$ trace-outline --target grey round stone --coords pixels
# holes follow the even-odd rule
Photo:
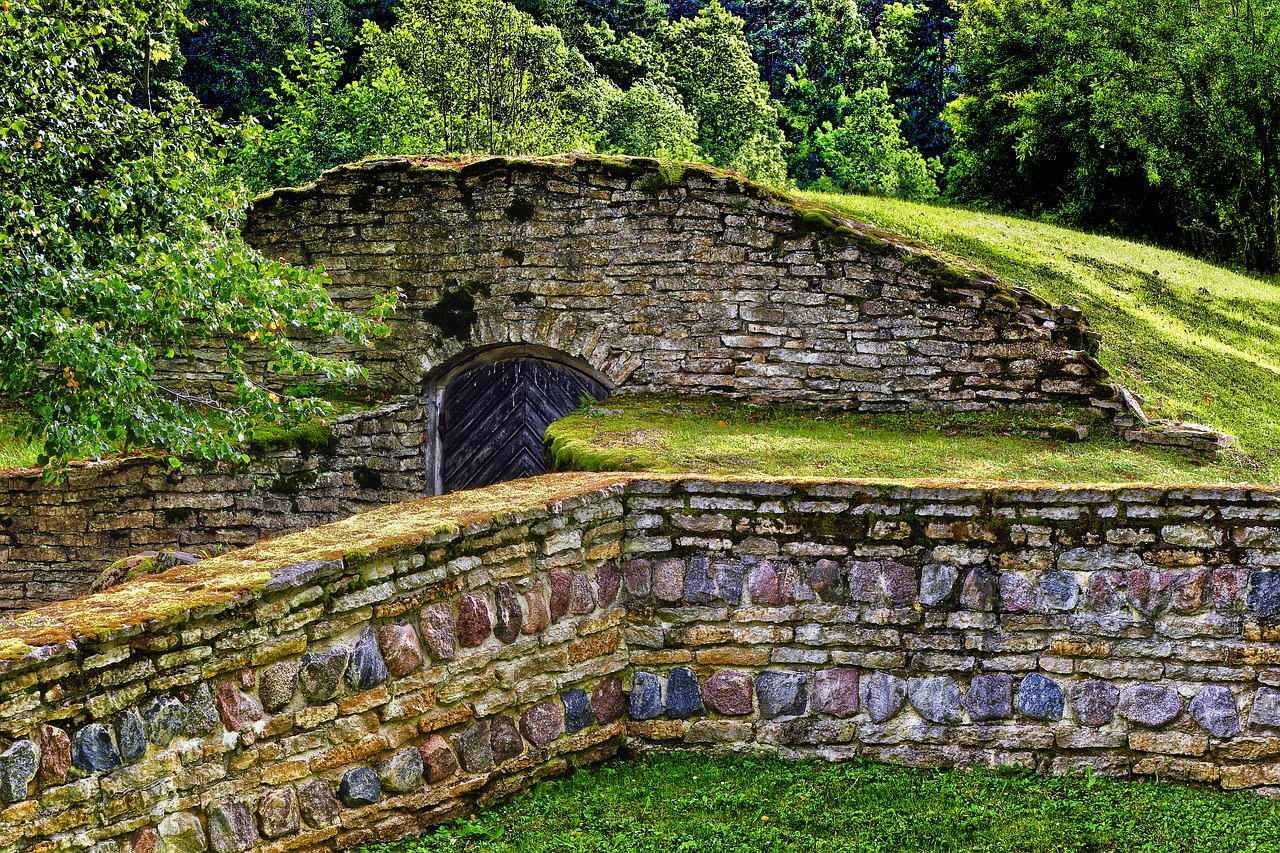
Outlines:
[[[1065,611],[1074,609],[1079,600],[1080,592],[1079,582],[1074,574],[1064,571],[1053,571],[1045,574],[1040,581],[1040,590],[1043,603],[1049,609],[1054,610]]]
[[[1254,693],[1249,714],[1249,722],[1251,726],[1280,727],[1280,690],[1268,687],[1261,687]]]
[[[880,671],[876,671],[861,680],[861,703],[873,723],[882,723],[888,721],[899,713],[906,695],[906,682],[899,677]]]
[[[489,771],[494,765],[490,732],[490,723],[487,718],[473,724],[455,738],[454,750],[464,770],[470,773],[480,773]]]
[[[672,719],[686,719],[703,713],[704,709],[699,682],[691,670],[685,667],[675,667],[670,672],[667,680],[666,703],[665,714]]]
[[[185,726],[187,713],[185,706],[175,698],[167,696],[160,696],[152,699],[143,706],[142,713],[148,739],[154,745],[162,749],[167,747],[173,739],[182,733]]]
[[[561,699],[565,709],[565,734],[573,734],[589,726],[595,722],[595,714],[588,695],[583,689],[571,689],[561,693]]]
[[[1003,719],[1012,716],[1012,677],[1007,674],[1000,673],[974,676],[961,703],[973,721],[979,722]]]
[[[348,683],[354,690],[361,691],[368,690],[384,682],[388,676],[388,671],[379,649],[374,628],[367,625],[361,632],[352,650],[346,674]]]
[[[755,689],[758,702],[760,717],[767,719],[798,716],[805,713],[808,695],[808,674],[799,672],[767,670],[760,673],[755,679]]]
[[[524,740],[520,734],[514,718],[506,715],[500,715],[492,718],[490,728],[490,741],[495,763],[500,765],[521,755],[524,751]]]
[[[1017,697],[1018,711],[1031,718],[1051,721],[1062,720],[1065,704],[1065,696],[1061,687],[1053,680],[1038,673],[1031,673],[1022,679],[1018,689]]]
[[[292,699],[298,685],[298,665],[288,662],[278,662],[263,669],[258,676],[258,686],[259,696],[263,709],[271,713],[278,712],[287,706]]]
[[[919,598],[921,604],[928,607],[935,606],[943,602],[951,596],[959,577],[958,568],[955,564],[947,563],[929,563],[922,567]]]
[[[84,773],[90,774],[112,770],[121,767],[121,760],[113,739],[111,731],[102,723],[92,723],[75,732],[72,741],[72,765]]]
[[[941,724],[952,724],[960,722],[963,717],[960,708],[960,690],[956,682],[948,676],[935,676],[933,677],[917,677],[909,679],[907,683],[907,692],[910,703],[926,720]]]
[[[15,803],[26,799],[29,786],[34,779],[38,769],[38,751],[36,746],[31,740],[22,739],[15,742],[0,755],[0,801],[7,803]]]
[[[242,853],[253,848],[258,838],[257,830],[252,814],[246,805],[230,801],[225,803],[212,806],[208,811],[208,832],[210,844],[215,853]]]
[[[299,806],[303,820],[313,828],[322,829],[337,824],[341,810],[341,805],[335,796],[329,783],[322,780],[315,780],[298,785],[296,789]]]
[[[325,702],[335,697],[340,687],[342,678],[347,668],[350,656],[349,650],[338,648],[322,652],[310,652],[302,656],[298,673],[298,682],[299,690],[307,701],[313,703]]]
[[[135,708],[130,708],[118,713],[112,722],[116,737],[117,749],[124,764],[132,764],[144,757],[147,749],[147,736],[145,727],[141,716]]]
[[[1148,727],[1160,727],[1173,720],[1182,711],[1182,699],[1174,690],[1154,684],[1134,684],[1125,688],[1121,693],[1118,708],[1119,714],[1127,720]]]
[[[354,808],[373,804],[378,802],[381,797],[381,785],[378,775],[368,768],[361,766],[350,769],[344,773],[339,786],[338,797],[346,807]]]
[[[1210,685],[1203,688],[1193,699],[1190,705],[1191,713],[1201,727],[1217,738],[1227,738],[1235,736],[1241,730],[1238,711],[1234,696],[1228,687],[1217,685]]]
[[[418,787],[423,779],[424,763],[417,747],[407,747],[398,751],[378,765],[378,775],[382,788],[394,793],[403,793],[411,791]]]
[[[1076,717],[1081,724],[1093,727],[1103,726],[1112,721],[1119,701],[1120,691],[1115,685],[1100,680],[1090,680],[1075,683],[1071,689],[1072,708]]]
[[[628,698],[628,712],[631,719],[636,720],[646,720],[655,718],[661,715],[662,711],[661,683],[655,674],[644,672],[635,672],[633,679],[633,686]]]
[[[220,723],[220,716],[216,707],[211,689],[206,683],[201,683],[186,702],[186,715],[184,727],[184,734],[192,737],[210,734],[216,730]]]
[[[172,812],[161,819],[156,826],[164,853],[203,853],[207,848],[205,830],[198,816],[190,812]]]

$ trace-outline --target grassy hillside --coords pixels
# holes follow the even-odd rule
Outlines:
[[[1068,303],[1084,309],[1094,329],[1102,334],[1101,362],[1123,383],[1147,397],[1149,411],[1158,415],[1207,423],[1240,437],[1243,451],[1260,458],[1280,456],[1280,281],[1259,279],[1203,263],[1179,253],[1021,219],[870,197],[810,194],[806,197],[874,225],[920,240],[976,262],[1056,303]]]

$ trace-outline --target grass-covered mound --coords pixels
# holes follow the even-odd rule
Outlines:
[[[1163,781],[1132,782],[1095,778],[1053,778],[985,771],[945,772],[909,769],[864,762],[790,764],[775,759],[707,758],[676,754],[584,771],[569,779],[543,785],[503,806],[443,827],[434,834],[367,849],[367,853],[590,851],[597,853],[667,853],[672,850],[709,853],[856,851],[860,853],[971,853],[1139,851],[1151,853],[1275,850],[1280,844],[1280,806],[1255,794],[1200,790]]]
[[[825,415],[715,401],[620,396],[552,423],[547,432],[548,453],[559,470],[681,472],[728,475],[888,478],[952,478],[986,480],[1039,480],[1063,482],[1274,483],[1280,481],[1280,457],[1268,454],[1261,461],[1230,452],[1209,465],[1180,452],[1149,449],[1122,441],[1110,425],[1077,412],[1031,413],[997,412],[978,414]],[[1087,440],[1072,440],[1078,427],[1087,427]]]
[[[873,225],[926,243],[987,267],[1010,283],[1024,286],[1055,304],[1068,303],[1083,309],[1092,327],[1102,335],[1100,359],[1117,380],[1144,395],[1151,414],[1202,422],[1238,436],[1246,453],[1261,457],[1280,457],[1280,281],[1240,274],[1167,250],[1022,219],[872,197],[810,194],[809,199]]]

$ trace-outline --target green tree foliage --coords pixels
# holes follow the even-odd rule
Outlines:
[[[710,162],[762,180],[781,183],[786,179],[782,137],[775,104],[771,101],[746,41],[743,22],[714,0],[695,16],[671,23],[659,30],[655,38],[667,61],[668,70],[689,112],[698,116],[698,148]]]
[[[636,83],[613,102],[605,116],[603,146],[606,152],[655,157],[677,160],[692,160],[697,158],[696,138],[698,130],[698,120],[686,111],[676,92],[645,79]]]
[[[928,162],[905,141],[887,89],[887,80],[892,70],[889,58],[850,0],[810,0],[813,35],[805,51],[802,64],[788,81],[783,93],[784,115],[791,132],[790,173],[803,185],[828,190],[864,192],[918,199],[936,196],[936,162]]]
[[[965,75],[965,93],[948,112],[956,135],[948,192],[959,199],[1061,219],[1077,225],[1153,239],[1268,270],[1280,268],[1277,246],[1277,141],[1280,137],[1280,5],[1242,0],[1206,4],[1169,0],[975,0],[967,6],[956,42]]]
[[[356,366],[308,355],[286,334],[301,329],[363,342],[378,326],[333,309],[319,275],[266,261],[242,244],[234,224],[239,195],[221,164],[222,147],[240,144],[236,134],[211,118],[184,87],[171,84],[154,99],[153,111],[129,102],[133,82],[104,63],[126,46],[143,44],[158,22],[181,20],[170,2],[10,2],[0,10],[0,257],[0,399],[23,403],[51,461],[102,453],[119,444],[152,446],[205,458],[236,457],[238,438],[255,418],[298,417],[316,410],[304,401],[280,400],[245,363],[245,347],[262,347],[273,371],[353,374]],[[197,399],[154,378],[157,361],[209,341],[220,341],[225,373],[236,392],[228,400]]]
[[[950,144],[950,129],[943,117],[944,107],[958,96],[959,72],[952,54],[952,45],[961,14],[951,0],[921,0],[915,3],[892,3],[885,6],[876,28],[892,66],[889,82],[889,91],[902,121],[903,137],[926,157],[943,157]]]

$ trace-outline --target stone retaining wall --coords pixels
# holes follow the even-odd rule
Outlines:
[[[62,483],[49,483],[36,471],[0,473],[0,613],[24,611],[84,594],[109,564],[126,555],[146,551],[179,550],[189,552],[216,546],[244,546],[261,538],[326,523],[365,509],[430,493],[425,476],[421,404],[413,398],[372,412],[338,417],[323,445],[293,441],[257,452],[249,466],[206,468],[195,462],[176,472],[163,459],[134,458],[72,468]]]
[[[404,836],[578,763],[600,760],[619,746],[747,750],[834,759],[862,756],[926,766],[1017,766],[1045,772],[1173,777],[1280,794],[1280,491],[1260,489],[1008,486],[936,483],[760,482],[591,475],[555,475],[383,509],[23,616],[0,631],[0,733],[0,850],[137,852],[156,845],[183,853],[331,849]]]
[[[510,343],[546,346],[583,360],[610,378],[622,392],[701,395],[862,411],[970,410],[1058,401],[1097,405],[1113,413],[1122,407],[1094,355],[1098,343],[1077,310],[1054,307],[977,269],[896,237],[705,166],[663,166],[652,160],[571,155],[536,159],[485,158],[472,162],[423,158],[380,158],[332,170],[305,188],[275,191],[255,201],[242,228],[247,240],[269,256],[328,270],[336,303],[353,310],[369,307],[375,295],[393,287],[405,294],[388,338],[367,354],[327,341],[326,351],[359,356],[377,386],[407,394],[448,359],[473,348]],[[216,385],[215,359],[184,367],[186,382]]]

